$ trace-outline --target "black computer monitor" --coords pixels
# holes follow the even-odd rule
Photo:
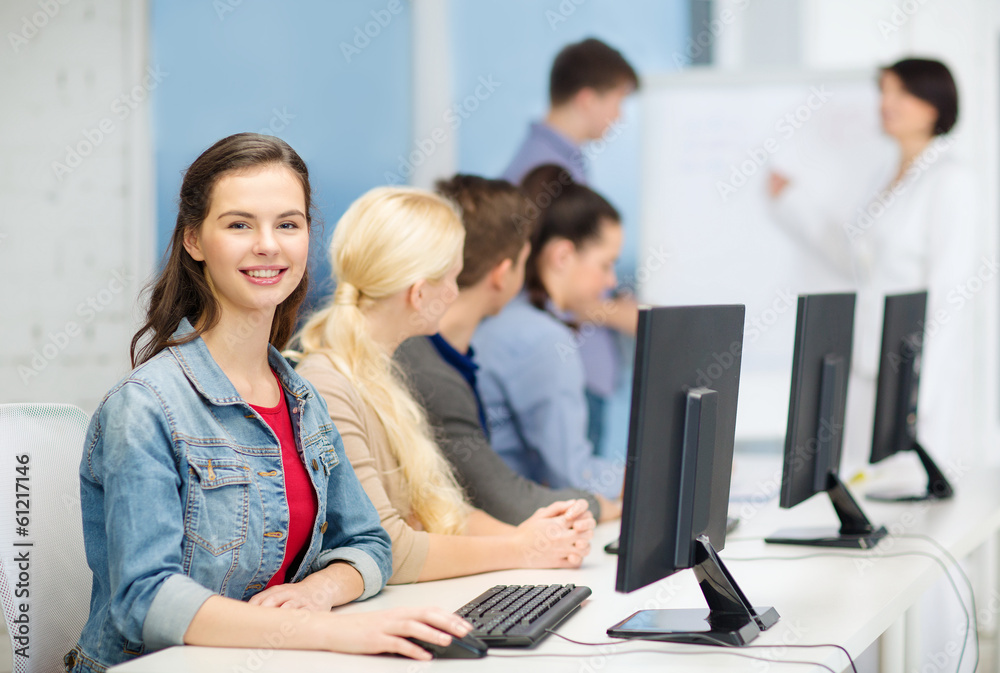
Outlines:
[[[711,644],[743,645],[779,619],[774,608],[754,609],[715,552],[724,547],[733,453],[745,310],[744,306],[642,308],[639,315],[616,590],[627,593],[684,569],[693,568],[710,609],[669,609],[641,611],[607,630],[610,636]]]
[[[885,302],[881,351],[870,462],[874,464],[902,451],[914,451],[927,472],[928,480],[926,491],[919,493],[868,493],[866,497],[880,501],[911,501],[951,498],[955,491],[941,470],[918,441],[916,427],[920,371],[923,359],[923,330],[925,322],[927,296],[925,292],[886,296]]]
[[[782,530],[767,538],[769,543],[859,548],[871,548],[887,533],[884,527],[874,527],[839,477],[848,379],[850,370],[855,303],[855,294],[800,295],[798,303],[790,398],[779,506],[788,509],[819,493],[827,492],[841,521],[840,530],[808,528]]]

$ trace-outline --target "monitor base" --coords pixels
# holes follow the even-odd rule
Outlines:
[[[780,617],[775,608],[769,606],[761,607],[752,607],[754,619],[761,631],[767,630],[779,621]]]
[[[710,609],[662,609],[641,611],[607,629],[607,635],[614,637],[713,645],[741,646],[753,641],[761,631],[770,628],[780,619],[774,607],[755,607],[751,605],[713,548],[707,536],[701,535],[696,539],[694,574]]]
[[[607,634],[612,637],[697,644],[736,646],[743,646],[753,641],[761,631],[754,619],[745,615],[725,614],[713,614],[709,609],[660,609],[640,611],[608,629]],[[773,608],[761,609],[766,611],[774,612]]]
[[[836,472],[829,472],[827,476],[826,492],[841,523],[840,528],[807,528],[785,529],[765,538],[766,543],[842,548],[867,549],[875,547],[879,541],[888,534],[884,526],[876,527],[868,518]]]
[[[940,468],[919,442],[913,440],[910,450],[917,454],[922,466],[927,474],[927,484],[926,491],[922,493],[902,492],[879,492],[866,494],[866,499],[879,502],[912,502],[951,499],[954,495],[954,489]]]
[[[852,534],[841,534],[838,528],[805,528],[783,529],[765,538],[765,542],[771,544],[778,544],[859,549],[864,550],[874,548],[888,533],[884,526],[869,532]]]
[[[890,503],[900,503],[944,500],[953,497],[949,495],[942,497],[929,492],[917,493],[907,492],[902,490],[896,491],[888,491],[869,493],[865,494],[865,499],[873,502]]]

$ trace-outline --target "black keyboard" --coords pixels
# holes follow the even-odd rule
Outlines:
[[[472,633],[490,647],[532,647],[545,637],[548,629],[553,629],[592,593],[589,587],[553,584],[549,585],[499,585],[493,587],[455,612],[472,624],[474,628]]]

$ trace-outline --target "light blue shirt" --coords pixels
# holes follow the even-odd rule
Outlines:
[[[502,176],[506,180],[518,185],[532,169],[545,164],[555,164],[565,168],[576,183],[587,184],[586,169],[586,161],[579,146],[571,140],[543,122],[531,123],[528,133],[516,154]]]
[[[498,315],[483,322],[473,339],[480,366],[479,378],[480,390],[490,429],[492,446],[511,468],[523,476],[554,488],[572,487],[596,492],[611,498],[617,497],[622,489],[623,465],[594,455],[593,447],[587,437],[588,424],[584,369],[580,353],[580,336],[550,313],[536,309],[522,292]]]

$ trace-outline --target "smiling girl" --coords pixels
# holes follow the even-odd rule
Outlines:
[[[436,609],[404,609],[347,616],[331,612],[332,607],[379,593],[391,571],[390,542],[350,465],[322,398],[281,357],[307,286],[306,270],[312,202],[307,169],[299,156],[281,139],[254,134],[236,134],[216,143],[191,164],[182,183],[177,221],[165,266],[153,284],[146,322],[132,340],[133,371],[107,394],[91,421],[80,471],[86,556],[93,573],[91,613],[76,647],[64,659],[67,671],[98,671],[159,648],[180,644],[399,653],[427,660],[429,653],[404,639],[406,635],[441,644],[469,629],[459,618]]]

